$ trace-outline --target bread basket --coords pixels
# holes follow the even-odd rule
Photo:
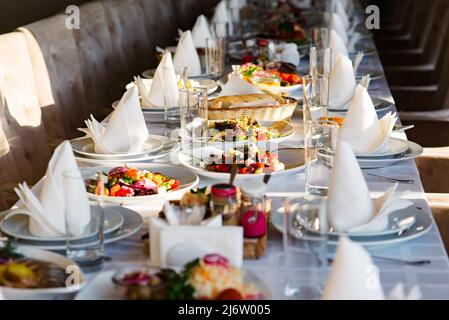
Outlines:
[[[254,117],[258,121],[278,121],[290,118],[292,115],[297,105],[297,100],[293,98],[289,97],[285,97],[285,103],[275,106],[262,106],[245,107],[223,108],[214,108],[209,106],[208,112],[208,116],[209,120],[227,120],[231,118],[238,118],[242,116],[250,116]]]

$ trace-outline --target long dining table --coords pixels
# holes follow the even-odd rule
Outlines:
[[[429,231],[417,238],[409,241],[386,245],[367,247],[368,252],[373,255],[406,260],[417,260],[428,259],[431,263],[416,266],[374,258],[374,262],[379,269],[381,281],[384,290],[387,294],[397,283],[403,283],[408,290],[417,284],[421,291],[423,299],[449,299],[449,260],[436,224],[432,218],[432,226]],[[274,299],[284,299],[284,275],[281,265],[276,265],[275,255],[283,250],[281,234],[270,225],[266,255],[256,260],[244,260],[243,268],[253,271],[262,278],[270,288]],[[431,216],[431,211],[426,199],[417,168],[413,160],[406,160],[390,166],[377,169],[370,169],[370,172],[383,176],[413,179],[414,184],[399,184],[398,192],[404,192],[404,197],[413,201],[414,205],[418,207]],[[106,255],[112,258],[105,266],[105,270],[112,269],[124,264],[143,263],[149,259],[143,250],[144,243],[140,238],[147,230],[141,232],[125,240],[106,246]],[[273,211],[279,209],[286,197],[299,196],[304,195],[305,185],[305,174],[303,170],[295,174],[273,177],[270,181],[268,189],[268,196],[272,199]],[[386,99],[392,103],[391,111],[397,111],[385,76],[371,82],[369,89],[370,96]],[[383,75],[383,68],[377,51],[363,59],[360,69],[361,74],[368,69]],[[296,128],[296,133],[282,144],[296,148],[303,134],[301,112],[296,112],[292,120]],[[376,194],[384,192],[392,183],[372,176],[366,176],[367,181],[370,191]],[[148,124],[149,133],[170,135],[170,131],[160,124]],[[212,185],[214,181],[200,176],[199,187]],[[307,58],[303,58],[299,69],[307,69],[308,62]],[[375,45],[372,39],[366,39],[367,43],[375,49]],[[396,137],[406,139],[405,133],[395,133]],[[293,268],[294,274],[300,274],[302,270]],[[162,162],[170,162],[169,158],[156,160]],[[335,250],[335,246],[329,245],[329,251]],[[91,273],[89,279],[96,275]]]

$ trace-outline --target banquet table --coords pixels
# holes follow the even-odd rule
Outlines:
[[[374,263],[379,267],[381,282],[385,292],[389,292],[395,284],[402,282],[408,289],[419,284],[423,299],[449,299],[449,261],[435,222],[427,233],[416,239],[396,244],[378,247],[366,247],[371,254],[407,260],[429,259],[432,263],[419,266],[412,266],[381,260],[374,259]],[[275,300],[284,298],[283,293],[284,276],[280,266],[273,264],[273,256],[282,250],[281,234],[271,227],[270,228],[266,255],[257,260],[245,260],[243,267],[254,272],[262,278],[272,290],[272,296]],[[416,206],[420,207],[431,216],[431,212],[427,202],[416,166],[414,161],[408,160],[386,167],[378,169],[371,169],[371,172],[385,176],[410,178],[415,180],[414,184],[399,184],[399,192],[407,192],[404,197],[412,200]],[[105,269],[112,269],[124,264],[148,262],[148,256],[144,255],[143,242],[140,237],[147,231],[143,230],[132,237],[117,243],[106,246],[106,254],[112,259],[105,264]],[[303,171],[298,173],[284,176],[273,177],[270,182],[267,195],[273,200],[273,210],[279,209],[285,197],[304,195],[305,175]],[[372,82],[369,89],[371,96],[379,97],[394,102],[386,79],[382,78]],[[293,118],[293,123],[297,129],[295,135],[282,144],[297,147],[303,131],[301,115],[298,111]],[[377,53],[364,58],[360,70],[374,70],[383,74],[383,69]],[[371,192],[375,194],[386,190],[392,183],[373,177],[366,177]],[[159,134],[163,133],[170,134],[163,125],[149,124],[148,128],[151,133]],[[201,177],[199,186],[210,186],[214,181]],[[308,63],[307,59],[302,59],[300,69],[306,67]],[[397,137],[406,139],[405,133],[398,133]],[[335,250],[335,246],[329,246],[330,253]],[[166,163],[169,159],[158,160]],[[293,272],[301,273],[300,269]],[[90,278],[96,274],[90,274]]]

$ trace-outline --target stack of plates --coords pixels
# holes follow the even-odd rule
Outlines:
[[[390,147],[388,151],[382,153],[370,154],[356,154],[357,159],[361,168],[364,169],[371,169],[385,167],[396,163],[402,161],[413,159],[417,157],[423,153],[423,148],[419,145],[413,142],[406,140],[391,138]]]
[[[142,151],[133,153],[119,154],[101,154],[95,152],[95,145],[93,141],[90,137],[82,137],[71,140],[72,148],[78,161],[89,163],[115,162],[115,163],[147,161],[157,159],[169,155],[172,151],[176,152],[180,147],[178,142],[167,137],[156,135],[150,135],[144,146]]]
[[[353,240],[365,246],[377,246],[393,244],[411,240],[423,235],[430,230],[432,223],[432,218],[429,214],[416,207],[409,207],[389,214],[389,222],[387,228],[378,232],[354,233],[340,233],[330,229],[328,235],[328,243],[333,245],[337,244],[340,236],[344,235],[348,236]],[[314,224],[302,221],[298,221],[294,215],[291,214],[289,224],[289,234],[295,238],[307,240],[317,240],[320,236],[316,229],[316,224]],[[284,232],[284,210],[282,208],[272,214],[271,220],[274,227],[280,232]]]
[[[29,217],[24,215],[16,215],[4,220],[0,223],[0,231],[13,238],[17,245],[34,247],[47,250],[66,250],[66,240],[64,236],[58,237],[37,237],[29,232]],[[104,231],[105,235],[104,240],[106,244],[118,241],[131,236],[140,230],[143,226],[143,219],[139,214],[131,210],[121,207],[112,206],[110,207],[105,207],[104,212],[105,222]],[[72,239],[75,246],[85,247],[95,240],[91,232],[86,232],[85,234]],[[94,225],[87,228],[89,230],[95,230],[96,226]],[[98,207],[91,205],[91,210],[98,210]]]

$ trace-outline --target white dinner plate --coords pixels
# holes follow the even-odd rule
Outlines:
[[[128,153],[112,154],[104,154],[95,152],[95,144],[93,140],[89,137],[85,136],[86,137],[76,138],[71,140],[72,148],[75,153],[92,159],[109,160],[113,159],[118,160],[122,160],[124,161],[131,158],[142,157],[146,156],[150,153],[155,153],[163,147],[163,143],[158,139],[154,138],[154,136],[150,136],[145,143],[141,151],[137,152]]]
[[[259,146],[262,147],[269,145],[279,147],[278,144],[295,134],[295,128],[290,122],[285,120],[273,122],[260,121],[258,123],[262,126],[272,129],[278,130],[279,136],[278,138],[270,139],[265,141],[255,142],[254,143]],[[243,140],[241,141],[209,141],[208,145],[216,147],[225,150],[242,146],[247,144],[250,142],[247,140]],[[217,120],[216,122],[221,122]]]
[[[423,235],[429,231],[432,226],[432,218],[429,213],[424,212],[419,208],[413,206],[402,210],[403,212],[396,214],[407,216],[415,215],[415,222],[412,226],[400,233],[394,233],[382,235],[360,237],[359,235],[355,236],[349,234],[348,236],[354,241],[359,243],[364,246],[379,246],[390,245],[412,240]],[[318,236],[315,232],[310,232],[304,229],[300,232],[298,232],[293,222],[295,218],[292,214],[290,220],[289,232],[291,236],[299,239],[310,240],[317,240]],[[284,226],[284,214],[278,210],[272,213],[271,218],[271,222],[275,229],[283,234]],[[339,240],[339,236],[333,235],[329,235],[328,240],[328,244],[337,245]]]
[[[390,145],[388,150],[384,152],[376,153],[356,153],[356,157],[362,159],[375,159],[380,158],[391,157],[405,153],[408,149],[409,148],[408,144],[406,140],[394,138],[390,138]]]
[[[36,241],[43,241],[47,242],[64,241],[66,240],[65,236],[50,237],[46,238],[33,235],[29,230],[29,217],[25,215],[15,215],[1,221],[0,227],[1,231],[8,235],[17,239]],[[109,210],[109,208],[105,208],[104,215],[104,233],[108,234],[117,230],[123,225],[124,219],[118,211],[113,210]],[[85,234],[71,238],[73,240],[80,240],[88,238],[94,235],[98,227],[98,222],[94,221],[89,225],[88,230]],[[97,210],[97,205],[91,205],[91,210]]]
[[[387,110],[391,108],[392,105],[393,104],[388,101],[384,99],[376,97],[373,97],[371,98],[376,112],[382,112]],[[344,107],[344,108],[340,109],[336,109],[330,108],[327,110],[332,113],[345,113],[349,110],[348,109],[349,104]]]
[[[0,287],[4,297],[7,300],[44,300],[67,299],[72,297],[86,285],[86,281],[85,276],[81,268],[73,261],[62,255],[52,252],[41,250],[34,248],[18,247],[17,252],[24,255],[25,257],[51,263],[56,265],[64,270],[69,270],[66,268],[71,267],[71,270],[75,270],[78,272],[77,277],[79,279],[79,283],[68,286],[55,288],[29,289],[14,288],[4,287]]]
[[[140,170],[146,170],[160,173],[169,177],[180,181],[180,187],[176,190],[165,193],[144,196],[126,197],[120,197],[104,196],[103,198],[105,202],[120,205],[143,203],[147,201],[162,200],[169,196],[182,195],[187,191],[193,188],[198,184],[199,180],[198,176],[191,170],[182,166],[178,166],[170,164],[158,163],[123,163],[123,165],[136,168]],[[80,168],[81,173],[85,179],[86,178],[93,175],[98,172],[103,172],[107,173],[116,166],[102,166],[100,167],[84,167]],[[100,196],[90,193],[88,193],[89,198],[95,201],[100,201]]]
[[[280,148],[277,153],[279,160],[285,164],[285,170],[273,172],[270,174],[274,177],[295,173],[305,169],[304,156],[304,150],[297,148]],[[192,160],[181,151],[178,154],[179,161],[185,166],[200,175],[212,179],[222,181],[229,181],[230,173],[213,172],[199,166],[195,165],[189,160]],[[235,181],[242,181],[248,179],[262,179],[265,173],[259,174],[236,174]],[[202,149],[202,153],[205,158],[210,154],[220,155],[223,151],[220,149],[215,147],[207,146]],[[199,150],[193,150],[193,154],[200,152]]]
[[[423,153],[423,148],[419,145],[413,142],[407,140],[403,140],[407,143],[408,148],[406,152],[391,157],[375,158],[357,158],[359,164],[362,169],[371,169],[384,167],[392,165],[398,162],[414,159],[419,156]]]
[[[100,273],[96,276],[87,284],[85,288],[76,295],[75,300],[124,300],[123,291],[114,284],[112,280],[116,272],[114,271],[105,271]],[[272,294],[270,288],[255,274],[246,270],[245,272],[244,281],[253,284],[263,296],[265,300],[272,300]]]
[[[114,210],[120,213],[124,219],[123,225],[116,231],[105,235],[104,239],[104,243],[107,244],[119,241],[129,237],[138,232],[144,225],[142,216],[135,211],[122,207],[116,206],[112,206],[107,209],[110,210]],[[13,242],[19,246],[30,247],[55,251],[66,251],[66,242],[64,241],[47,242],[43,241],[19,240]],[[94,239],[89,238],[73,242],[73,247],[85,247],[93,243]]]

